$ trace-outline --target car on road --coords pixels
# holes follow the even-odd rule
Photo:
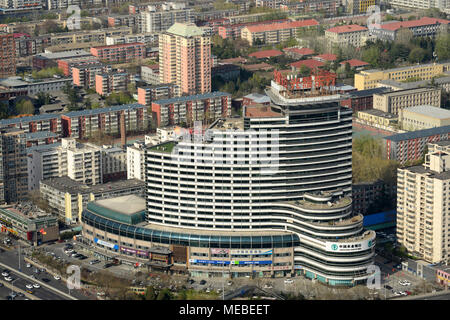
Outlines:
[[[291,279],[285,279],[284,282],[286,284],[292,284],[294,281]]]
[[[77,257],[75,256],[80,255],[76,252],[71,252],[73,253],[69,256],[73,257]]]
[[[54,279],[56,280],[60,280],[62,278],[58,275],[54,275]]]
[[[206,280],[202,279],[200,282],[200,285],[203,285],[207,283]]]
[[[228,281],[227,284],[229,286],[230,286],[234,283],[232,281]]]
[[[96,259],[91,261],[88,263],[92,265],[102,262],[100,260]]]
[[[114,265],[113,263],[107,263],[102,267],[104,268],[108,268]]]
[[[19,292],[18,291],[17,296],[22,297],[26,296],[21,292]]]
[[[38,288],[40,288],[40,285],[36,283],[35,284],[34,282],[33,287],[37,289]]]
[[[401,296],[402,295],[399,291],[395,291],[394,294],[396,296]]]
[[[31,266],[30,262],[29,264],[28,262],[26,265],[27,268],[30,268]]]
[[[31,284],[27,284],[26,287],[28,289],[33,289],[33,285]]]
[[[31,294],[35,293],[34,292],[34,291],[30,289],[29,289],[25,291],[28,293]]]
[[[211,291],[210,288],[206,288],[205,292],[208,293],[212,292]]]
[[[394,288],[390,287],[392,286],[386,285],[383,287],[386,288],[387,290],[391,290]]]
[[[50,279],[46,278],[43,278],[42,281],[46,283],[50,282]]]
[[[406,280],[405,280],[401,280],[400,279],[399,284],[403,286],[408,286],[412,284],[408,281]]]
[[[36,276],[34,275],[29,276],[34,279],[36,279]]]
[[[46,272],[46,270],[47,269],[43,268],[38,269],[41,271],[39,272]]]
[[[271,289],[274,287],[270,284],[265,284],[264,287],[266,289]]]
[[[84,260],[88,258],[87,256],[81,254],[78,258],[80,260]]]
[[[10,276],[6,277],[5,276],[4,280],[10,282],[13,280]]]
[[[9,272],[8,271],[4,271],[0,274],[5,277],[9,276]]]
[[[15,292],[13,292],[9,295],[13,298],[17,297],[17,293]]]

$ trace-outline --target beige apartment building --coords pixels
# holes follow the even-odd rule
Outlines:
[[[422,105],[424,106],[418,106],[407,108],[400,110],[399,117],[401,125],[404,130],[416,130],[427,129],[435,127],[447,126],[450,125],[450,112],[449,110],[432,106]]]
[[[424,105],[434,106],[440,108],[441,104],[441,89],[431,88],[423,88],[400,90],[391,92],[376,94],[373,95],[373,108],[379,110],[397,115],[398,115],[400,110],[410,107]]]
[[[441,75],[450,70],[450,62],[444,63],[437,63],[417,65],[392,69],[384,70],[375,69],[362,71],[354,76],[354,86],[359,90],[364,90],[378,87],[378,83],[383,80],[387,80],[404,81],[413,78],[424,80],[430,80],[434,77]]]
[[[408,252],[430,263],[437,263],[444,260],[448,261],[450,241],[449,235],[450,209],[448,201],[450,194],[450,152],[446,151],[436,151],[431,144],[431,149],[427,154],[423,165],[405,168],[397,170],[397,238],[399,243],[407,248]],[[447,150],[448,141],[438,142]]]
[[[182,92],[189,95],[202,94],[211,92],[211,38],[204,35],[203,31],[193,23],[176,23],[165,32],[160,35],[159,42],[159,67],[160,83],[173,83],[179,86]]]
[[[362,47],[365,43],[369,36],[369,31],[366,27],[358,25],[344,25],[331,28],[325,31],[325,37],[329,46],[331,47],[335,45],[340,46],[348,46],[349,44],[357,48]]]
[[[71,44],[84,43],[88,42],[105,44],[107,36],[108,37],[123,36],[132,35],[132,27],[114,27],[106,29],[96,30],[81,31],[64,33],[51,34],[50,41],[52,46],[66,44]]]
[[[257,41],[266,44],[277,44],[284,41],[297,36],[298,32],[301,28],[305,28],[317,26],[319,23],[314,19],[308,19],[310,20],[295,21],[278,23],[253,25],[242,28],[241,33],[241,38],[248,41],[251,47]]]

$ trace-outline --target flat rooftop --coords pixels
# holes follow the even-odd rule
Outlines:
[[[224,119],[219,119],[214,125],[209,128],[212,129],[216,129],[224,131],[229,130],[243,130],[244,128],[243,119],[241,118],[228,118]]]
[[[429,174],[428,177],[430,178],[434,178],[440,180],[446,180],[450,179],[450,171],[445,171],[441,173],[438,173],[422,166],[421,165],[419,166],[412,166],[405,169],[413,173],[420,174]]]
[[[100,200],[96,201],[97,204],[101,206],[110,210],[118,212],[125,215],[131,215],[145,210],[146,206],[145,199],[141,197],[134,195],[128,195],[124,196],[118,197],[113,198]]]
[[[254,118],[265,118],[280,117],[284,116],[281,113],[273,112],[269,106],[254,106],[250,105],[252,106],[247,106],[245,109],[245,117]]]
[[[416,106],[403,109],[403,112],[411,112],[419,114],[427,117],[441,119],[449,119],[450,117],[450,110],[428,105],[423,105],[419,106]]]
[[[369,110],[359,111],[359,112],[368,114],[372,115],[389,119],[397,119],[398,117],[398,116],[391,113],[386,112],[376,109],[367,109]]]
[[[131,188],[145,188],[145,182],[136,179],[132,179],[122,180],[89,186],[81,183],[72,179],[67,176],[62,176],[64,177],[53,178],[42,180],[43,184],[50,186],[60,191],[65,192],[72,194],[100,193],[107,192],[111,192],[117,190],[121,190]]]

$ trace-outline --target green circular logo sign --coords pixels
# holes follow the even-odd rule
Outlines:
[[[335,251],[338,250],[338,245],[336,244],[332,244],[331,247],[331,249]]]

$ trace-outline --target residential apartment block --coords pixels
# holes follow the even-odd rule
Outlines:
[[[265,24],[248,26],[243,28],[241,31],[241,38],[247,40],[250,45],[252,45],[257,41],[266,44],[276,44],[287,40],[292,37],[296,37],[299,29],[303,28],[316,27],[319,23],[314,19],[308,19],[310,20],[295,21],[283,23]]]
[[[446,0],[388,0],[387,2],[393,7],[407,8],[422,9],[437,8],[444,12],[449,13],[450,13],[450,1]]]
[[[270,25],[275,23],[288,22],[291,20],[287,19],[280,19],[278,20],[271,20],[260,22],[251,22],[236,24],[229,24],[218,26],[218,34],[224,39],[237,39],[241,38],[241,30],[245,27],[255,25],[259,25],[268,24]]]
[[[360,111],[368,110],[373,109],[373,98],[374,94],[378,94],[387,92],[391,91],[385,87],[376,88],[364,90],[360,90],[349,93],[348,96],[341,100],[341,105],[352,109],[354,114]]]
[[[86,89],[91,88],[96,88],[96,75],[100,74],[104,74],[112,71],[112,66],[108,65],[98,62],[94,62],[92,63],[82,63],[74,64],[71,68],[73,83],[75,85]]]
[[[424,165],[405,168],[397,170],[397,222],[396,229],[397,241],[407,249],[409,253],[422,259],[429,263],[437,263],[448,260],[450,253],[448,249],[450,245],[450,211],[450,207],[448,202],[450,198],[450,153],[446,151],[431,151],[426,154]]]
[[[387,159],[395,160],[404,165],[407,161],[414,161],[422,158],[426,149],[427,144],[430,143],[449,140],[450,126],[444,126],[433,128],[420,130],[387,136],[382,139],[385,141]]]
[[[118,147],[108,146],[99,147],[102,157],[102,169],[103,183],[119,180],[127,178],[127,152],[123,149]]]
[[[430,87],[428,88],[422,88],[401,90],[377,94],[374,94],[373,99],[373,108],[379,110],[397,115],[399,114],[400,110],[410,107],[424,105],[430,105],[439,108],[441,107],[441,89]]]
[[[179,125],[183,123],[190,125],[195,121],[203,121],[207,117],[210,123],[216,119],[223,117],[231,116],[231,94],[220,92],[213,92],[205,94],[190,96],[186,96],[175,98],[156,101],[152,102],[152,110],[156,115],[158,127],[163,126]]]
[[[131,77],[129,73],[125,72],[116,72],[110,71],[110,72],[95,74],[95,89],[98,94],[102,96],[108,95],[114,92],[122,92],[128,90],[128,86]]]
[[[0,36],[0,78],[4,78],[10,76],[14,76],[16,73],[16,43],[13,34],[5,34],[1,33]]]
[[[335,16],[337,13],[337,9],[340,5],[340,0],[303,0],[305,1],[293,2],[289,2],[285,4],[280,4],[279,10],[291,13],[292,14],[306,14],[316,12],[323,12],[327,16]]]
[[[379,4],[379,0],[343,0],[343,4],[346,6],[347,10],[349,13],[354,15],[366,13],[368,8],[372,6],[377,5]]]
[[[397,22],[391,22],[383,23],[379,28],[375,28],[371,30],[371,35],[383,40],[396,41],[401,31],[405,29],[410,30],[413,37],[436,37],[440,32],[445,33],[449,31],[450,20],[434,18],[424,17],[418,20],[412,20]]]
[[[67,223],[72,224],[78,223],[82,212],[86,207],[87,203],[95,199],[105,199],[118,196],[133,194],[143,196],[145,188],[145,182],[136,179],[122,180],[89,186],[85,185],[80,182],[72,180],[68,177],[61,177],[59,178],[53,178],[41,181],[39,185],[40,194],[42,198],[48,201],[52,213],[56,214],[59,218]]]
[[[158,46],[159,34],[160,33],[141,33],[137,34],[125,35],[106,37],[106,45],[112,45],[130,43],[138,42],[143,43],[147,46]]]
[[[25,131],[17,128],[1,128],[0,131],[1,146],[0,173],[0,201],[8,203],[17,202],[27,196],[28,189],[27,186],[27,174],[26,141],[26,135]]]
[[[91,54],[101,60],[118,63],[121,62],[129,62],[142,59],[146,57],[146,51],[145,44],[137,42],[135,43],[130,43],[114,45],[95,47],[91,48]]]
[[[359,90],[364,90],[378,87],[378,83],[383,80],[387,80],[404,81],[413,78],[419,78],[423,80],[430,80],[434,77],[441,75],[450,70],[450,62],[445,62],[441,63],[435,63],[418,65],[384,70],[375,69],[362,71],[354,76],[354,86]]]
[[[145,66],[141,66],[141,80],[149,84],[156,85],[160,83],[159,67],[158,63],[153,65]]]
[[[193,9],[189,8],[176,9],[162,10],[157,11],[153,8],[151,8],[147,11],[140,12],[140,26],[139,31],[141,32],[148,33],[163,32],[170,28],[173,24],[177,23],[185,23],[194,22],[194,18]]]
[[[345,25],[341,26],[335,27],[325,30],[325,37],[327,40],[330,47],[335,46],[333,45],[342,46],[351,45],[357,48],[364,46],[365,43],[369,35],[369,31],[366,27],[358,25]]]
[[[160,84],[149,86],[142,87],[138,87],[137,91],[138,97],[138,103],[144,105],[151,106],[152,101],[163,99],[167,99],[176,97],[180,97],[181,95],[180,87],[177,84]]]
[[[78,30],[74,32],[61,33],[51,34],[50,41],[50,46],[59,46],[65,44],[92,43],[106,43],[106,37],[123,36],[130,35],[133,33],[133,29],[130,27],[122,26],[120,27],[116,27],[108,28],[97,30]]]
[[[117,134],[120,132],[119,127],[120,114],[124,114],[125,120],[125,129],[127,133],[146,129],[148,124],[147,107],[139,104],[126,104],[128,105],[123,105],[87,110],[69,112],[61,115],[61,129],[63,137],[72,137],[82,139],[89,137],[97,131],[101,131],[107,134]]]
[[[142,142],[135,142],[132,146],[128,146],[126,154],[127,168],[127,179],[135,179],[145,181],[145,144]]]
[[[39,70],[51,67],[57,67],[57,61],[63,59],[69,59],[83,57],[92,57],[91,53],[83,50],[71,50],[67,51],[53,53],[44,53],[33,56],[32,61],[33,70],[39,71]]]
[[[38,115],[25,117],[5,119],[0,120],[0,127],[12,127],[16,128],[21,129],[26,133],[41,132],[45,132],[49,131],[55,133],[59,135],[61,134],[61,115],[53,114],[44,114]]]
[[[159,41],[159,65],[160,83],[172,83],[177,84],[180,88],[182,93],[190,95],[207,93],[211,91],[211,38],[204,35],[202,30],[192,23],[186,24],[176,23],[165,32],[161,34]]]

